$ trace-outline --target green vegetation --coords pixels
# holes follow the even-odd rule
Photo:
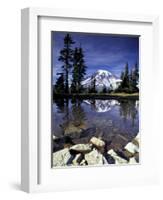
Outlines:
[[[81,93],[83,90],[81,83],[83,81],[84,77],[86,74],[86,68],[85,64],[83,51],[81,47],[79,48],[75,48],[73,60],[73,65],[72,76],[71,93]]]
[[[127,64],[126,62],[125,69],[121,74],[121,79],[122,81],[120,85],[116,91],[114,92],[118,93],[122,92],[123,93],[138,93],[139,91],[138,86],[139,76],[139,72],[137,62],[135,65],[132,69],[130,73],[129,72],[128,62]]]
[[[60,56],[58,60],[62,62],[63,64],[62,68],[63,70],[63,78],[62,76],[63,80],[64,86],[63,88],[59,88],[62,90],[58,91],[60,94],[63,90],[67,93],[69,93],[69,74],[71,67],[72,69],[73,61],[73,57],[74,51],[71,47],[74,43],[70,35],[68,34],[67,34],[64,39],[64,47],[60,52]],[[58,88],[58,83],[56,83],[56,88]]]

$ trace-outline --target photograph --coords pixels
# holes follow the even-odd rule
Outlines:
[[[75,32],[52,31],[51,34],[51,109],[51,156],[51,168],[76,167],[80,167],[124,165],[140,164],[140,146],[139,117],[139,96],[140,94],[139,89],[141,84],[139,81],[140,72],[139,59],[139,45],[140,35],[122,35],[114,34]]]

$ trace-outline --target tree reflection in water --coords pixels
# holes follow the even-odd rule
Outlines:
[[[137,119],[138,111],[138,101],[134,100],[122,99],[124,100],[115,100],[105,99],[99,100],[101,99],[95,99],[83,100],[75,98],[76,99],[70,99],[66,98],[68,99],[56,99],[55,102],[57,108],[57,112],[58,113],[62,114],[60,116],[59,125],[62,130],[62,133],[64,136],[64,132],[66,128],[67,127],[71,128],[76,127],[83,129],[87,126],[85,125],[91,122],[92,126],[96,120],[98,119],[98,115],[95,115],[95,113],[105,113],[104,116],[100,115],[101,120],[99,124],[101,124],[105,120],[108,112],[108,116],[111,116],[110,113],[115,113],[117,117],[117,121],[118,119],[122,119],[125,124],[130,122],[133,128],[137,126],[137,122],[135,120]],[[91,109],[92,115],[91,120],[90,117],[91,113],[87,113],[89,109]],[[107,123],[105,122],[102,126],[101,128]],[[95,112],[94,114],[92,113]]]
[[[120,103],[119,112],[121,117],[124,119],[124,123],[125,123],[127,119],[132,119],[132,125],[134,128],[135,124],[135,120],[138,113],[136,102],[136,100],[129,100],[131,101],[125,100],[121,100],[119,101]]]
[[[86,116],[86,115],[83,108],[81,104],[82,104],[82,100],[78,99],[74,99],[73,101],[73,98],[71,102],[72,104],[72,121],[75,126],[81,126],[85,124]]]

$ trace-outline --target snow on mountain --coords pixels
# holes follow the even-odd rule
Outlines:
[[[84,100],[84,103],[88,104],[86,105],[91,105],[91,108],[97,112],[106,112],[110,110],[114,107],[120,105],[120,103],[116,100],[101,100],[97,99],[93,101],[91,100]]]
[[[121,82],[121,80],[119,79],[110,72],[106,70],[102,70],[100,69],[91,76],[87,77],[83,82],[82,80],[82,84],[84,88],[90,88],[95,81],[96,90],[101,91],[105,88],[108,90],[113,90],[117,89]]]

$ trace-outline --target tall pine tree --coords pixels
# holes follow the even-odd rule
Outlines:
[[[72,84],[71,86],[72,92],[77,93],[82,92],[82,88],[83,90],[81,83],[83,80],[86,73],[86,66],[85,64],[83,51],[81,47],[79,48],[75,48],[74,54],[74,58],[72,74]]]
[[[129,88],[129,72],[128,61],[125,66],[124,77],[123,76],[122,84],[123,88]]]
[[[131,71],[130,78],[130,85],[132,92],[138,92],[139,77],[139,71],[137,63],[136,63],[134,67]]]
[[[62,62],[63,62],[63,66],[62,66],[65,79],[65,91],[63,92],[68,93],[69,93],[69,77],[70,69],[72,68],[73,58],[73,52],[74,52],[72,48],[72,44],[74,44],[74,42],[71,37],[70,34],[66,34],[65,38],[64,39],[64,48],[60,51],[60,55],[58,60]]]
[[[63,73],[59,73],[59,76],[56,82],[55,87],[55,93],[64,93],[65,89],[64,80],[64,74]]]
[[[139,90],[137,86],[138,86],[139,78],[139,71],[138,66],[139,65],[135,64],[134,68],[131,69],[130,74],[129,71],[128,63],[126,63],[125,68],[125,69],[121,74],[121,79],[122,81],[117,91],[120,92],[125,92],[129,93],[138,92]]]

